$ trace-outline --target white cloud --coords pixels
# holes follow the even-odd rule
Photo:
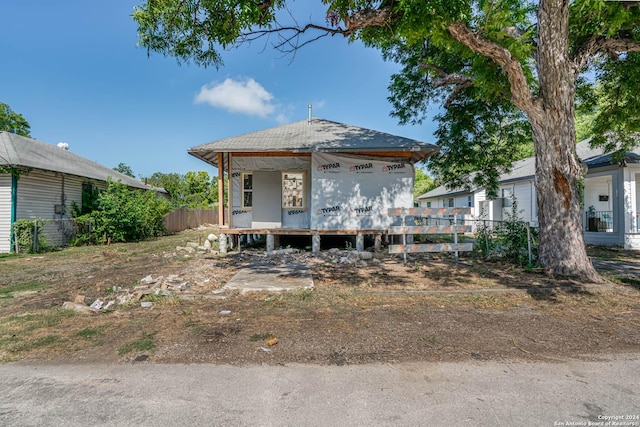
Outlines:
[[[202,87],[195,99],[195,103],[205,103],[215,107],[221,108],[234,113],[240,113],[264,118],[275,111],[275,107],[271,102],[274,97],[252,78],[241,80],[234,80],[228,77],[223,83],[213,83]]]

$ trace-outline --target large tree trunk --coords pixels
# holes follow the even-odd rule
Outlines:
[[[575,79],[569,54],[568,0],[541,0],[538,15],[538,61],[539,93],[537,108],[526,111],[532,126],[536,158],[536,171],[535,175],[539,218],[539,257],[547,272],[554,275],[574,276],[591,281],[601,281],[586,253],[583,234],[581,206],[582,187],[580,183],[582,175],[582,166],[576,154],[575,125],[574,121]]]

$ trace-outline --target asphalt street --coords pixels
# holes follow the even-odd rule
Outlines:
[[[305,365],[275,366],[164,365],[143,363],[127,364],[6,364],[0,366],[0,425],[5,426],[462,426],[520,426],[617,425],[640,426],[640,355],[626,355],[593,362],[569,361],[550,363],[493,362],[387,364],[348,366],[327,366]]]

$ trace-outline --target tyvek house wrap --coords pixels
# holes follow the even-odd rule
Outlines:
[[[251,209],[242,208],[241,199],[241,173],[249,171],[305,171],[308,180],[310,173],[310,168],[311,160],[307,157],[233,157],[232,162],[232,196],[233,202],[232,209],[233,227],[238,228],[251,228],[253,218]],[[307,188],[305,205],[307,209],[282,209],[282,227],[287,228],[292,228],[309,229],[310,225],[310,193]]]
[[[252,224],[252,210],[241,208],[241,172],[252,171],[306,171],[308,182],[305,209],[282,209],[282,227],[318,230],[386,230],[393,220],[387,216],[387,208],[406,207],[413,207],[413,184],[414,170],[412,164],[396,161],[367,159],[361,156],[350,156],[321,153],[313,153],[311,159],[298,157],[234,157],[232,167],[233,226],[237,228],[250,228]]]
[[[413,188],[414,170],[412,164],[397,161],[365,159],[359,156],[342,156],[324,153],[313,153],[312,158],[311,173],[312,177],[311,184],[312,199],[311,208],[311,229],[330,230],[344,229],[349,230],[367,229],[374,230],[385,230],[393,221],[387,214],[387,208],[413,207]]]

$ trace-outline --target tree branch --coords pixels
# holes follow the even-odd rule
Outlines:
[[[432,79],[433,88],[439,88],[445,86],[452,85],[455,86],[445,102],[444,107],[448,108],[460,93],[463,89],[473,86],[473,81],[471,77],[462,73],[447,73],[441,68],[432,64],[419,64],[419,68],[423,70],[429,70],[433,71],[439,75],[439,78]]]
[[[526,112],[532,112],[538,109],[537,103],[532,95],[525,75],[521,65],[518,59],[513,57],[509,51],[505,48],[496,43],[486,39],[473,32],[464,23],[458,22],[448,26],[449,33],[457,40],[475,52],[484,55],[496,62],[506,74],[511,86],[511,102],[516,106]]]
[[[600,53],[607,53],[617,58],[617,52],[640,52],[640,42],[625,38],[608,38],[598,35],[594,35],[589,38],[580,46],[577,49],[573,59],[574,67],[574,73],[577,74],[586,66],[591,58]]]
[[[389,24],[390,21],[393,17],[392,11],[390,6],[382,6],[381,8],[377,9],[366,8],[353,13],[347,16],[344,20],[347,33],[346,35],[350,35],[360,29],[367,27],[381,27]]]

